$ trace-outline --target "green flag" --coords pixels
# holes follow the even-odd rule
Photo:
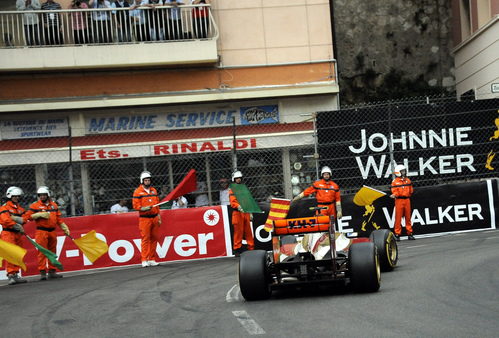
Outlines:
[[[62,265],[57,259],[57,258],[56,254],[49,250],[43,247],[34,241],[32,238],[25,234],[25,235],[28,239],[41,253],[45,255],[50,262],[61,271],[63,270],[63,266]]]
[[[239,184],[231,183],[230,187],[232,191],[235,195],[239,203],[243,209],[245,213],[263,213],[249,191],[245,184]]]

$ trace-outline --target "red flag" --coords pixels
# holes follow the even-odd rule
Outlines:
[[[196,190],[197,188],[196,169],[191,169],[181,182],[178,185],[178,186],[159,202],[161,203],[172,200]]]

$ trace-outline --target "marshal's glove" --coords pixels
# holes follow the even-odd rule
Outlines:
[[[50,215],[49,212],[38,212],[33,214],[32,213],[31,218],[35,220],[38,219],[42,218],[45,219],[49,219]]]
[[[303,198],[304,197],[304,193],[302,192],[296,196],[292,199],[291,203],[293,203]]]
[[[143,212],[151,210],[152,206],[144,206],[146,207],[142,207],[141,206],[140,211],[144,211]]]
[[[340,202],[337,202],[336,205],[337,215],[337,219],[341,219],[342,217],[342,207]]]
[[[16,223],[12,228],[17,231],[18,231],[23,234],[24,234],[24,229],[22,225],[18,223]]]
[[[65,234],[65,235],[69,236],[70,235],[70,231],[68,227],[65,223],[61,223],[60,226],[60,227],[63,231]]]
[[[12,216],[10,216],[13,221],[19,224],[24,224],[24,219],[22,217],[18,216],[10,215]]]
[[[240,204],[237,208],[238,211],[243,213],[244,211],[244,210]]]
[[[253,214],[250,214],[250,221],[253,221]]]

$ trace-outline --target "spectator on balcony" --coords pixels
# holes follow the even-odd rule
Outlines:
[[[199,39],[204,39],[208,37],[209,25],[209,7],[194,7],[192,13],[194,24],[194,32],[195,36]],[[192,4],[196,5],[203,4],[210,4],[210,0],[192,0]]]
[[[79,44],[84,44],[89,42],[88,36],[87,25],[87,14],[80,10],[88,9],[88,5],[84,2],[76,0],[72,1],[69,7],[70,9],[79,10],[76,12],[71,13],[71,21],[73,32],[74,44],[81,45]]]
[[[171,5],[172,8],[168,10],[168,15],[169,17],[167,27],[167,35],[169,40],[178,40],[183,39],[183,31],[181,15],[181,9],[177,7],[180,5],[184,5],[183,1],[177,0],[164,0],[165,5]]]
[[[41,9],[45,11],[51,11],[43,14],[44,38],[46,45],[58,45],[62,43],[62,38],[60,26],[60,16],[58,12],[51,12],[54,10],[61,10],[61,5],[53,0],[48,0],[42,4]]]
[[[107,43],[112,42],[112,34],[110,17],[111,13],[108,11],[93,11],[93,30],[94,42]],[[106,9],[111,8],[111,3],[107,0],[90,0],[89,6],[96,9]]]
[[[36,45],[40,45],[40,35],[38,14],[34,13],[30,13],[27,11],[40,10],[41,6],[39,0],[16,0],[16,6],[17,10],[27,12],[23,14],[24,33],[26,41],[26,45],[31,46]]]
[[[135,37],[137,41],[150,41],[150,32],[147,26],[147,19],[146,10],[139,8],[142,7],[147,7],[154,8],[154,6],[149,3],[149,0],[134,0],[133,4],[130,8],[130,17],[134,27]]]
[[[114,21],[116,29],[117,40],[120,42],[131,42],[131,28],[130,21],[129,10],[121,10],[119,11],[113,11]],[[130,8],[130,3],[126,0],[119,0],[112,2],[111,7],[114,8]]]
[[[157,9],[154,7],[163,5],[163,0],[150,0],[150,4],[156,9],[147,11],[148,13],[148,20],[150,23],[150,35],[152,41],[165,40],[164,28],[165,18],[165,9]]]

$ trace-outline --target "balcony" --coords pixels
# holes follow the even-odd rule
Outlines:
[[[0,11],[0,72],[129,68],[197,64],[212,64],[218,61],[217,41],[219,34],[209,5],[186,5],[175,8],[170,6],[142,7],[132,10],[126,8],[106,9],[14,11]],[[194,18],[194,13],[204,9],[207,14],[207,19]]]

